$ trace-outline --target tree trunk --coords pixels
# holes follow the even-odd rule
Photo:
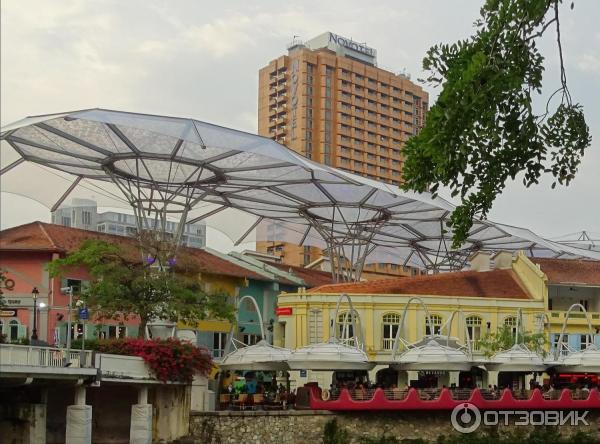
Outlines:
[[[145,339],[146,328],[148,321],[149,320],[145,317],[140,317],[140,321],[138,333],[138,338],[141,339]]]

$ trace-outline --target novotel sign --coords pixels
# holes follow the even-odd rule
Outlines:
[[[330,32],[329,35],[329,43],[333,43],[344,47],[363,54],[367,55],[371,57],[376,57],[376,50],[365,45],[343,37]]]

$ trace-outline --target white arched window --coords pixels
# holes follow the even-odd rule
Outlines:
[[[385,313],[382,318],[383,329],[382,342],[382,346],[383,350],[392,350],[394,341],[398,330],[401,318],[400,314],[396,313]]]
[[[308,312],[308,338],[309,344],[314,344],[322,342],[323,338],[323,328],[322,309],[310,309]]]
[[[517,318],[514,316],[507,316],[504,321],[504,325],[510,329],[513,338],[516,336],[517,332]]]
[[[9,341],[17,341],[19,338],[19,327],[20,325],[18,321],[14,319],[9,322],[8,337]]]
[[[425,335],[441,335],[441,329],[443,321],[441,315],[434,314],[429,316],[425,316]],[[431,319],[431,325],[429,324]]]
[[[481,338],[482,333],[481,329],[482,323],[482,319],[477,316],[470,316],[466,318],[466,324],[469,337],[473,350],[479,350],[479,342]]]
[[[356,332],[354,332],[353,325],[352,321],[353,321],[352,317],[354,317],[354,323],[360,332],[359,317],[358,312],[351,313],[350,311],[346,311],[342,313],[339,313],[337,321],[338,327],[339,338],[342,340],[346,340],[349,345],[355,345],[354,339],[349,339],[354,337]]]

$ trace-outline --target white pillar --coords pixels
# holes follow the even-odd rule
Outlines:
[[[138,388],[138,404],[132,405],[131,410],[130,435],[130,444],[152,444],[152,422],[153,412],[152,405],[148,403],[148,386],[142,386]]]
[[[67,407],[66,430],[66,444],[91,444],[92,432],[92,406],[85,405],[86,394],[86,390],[85,386],[77,386],[75,389],[75,404]]]

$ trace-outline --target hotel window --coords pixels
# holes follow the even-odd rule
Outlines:
[[[310,309],[308,315],[308,336],[309,344],[314,344],[322,342],[323,339],[322,310],[318,309]]]
[[[359,318],[358,312],[354,311],[353,317],[350,311],[348,311],[339,314],[337,319],[339,336],[340,340],[345,340],[347,344],[351,345],[355,345],[354,333],[355,334],[352,323],[353,318],[357,329],[360,331]]]
[[[466,322],[468,335],[472,345],[472,350],[479,350],[479,341],[481,338],[481,331],[482,319],[477,316],[470,316],[466,318]]]
[[[425,335],[429,336],[434,335],[441,335],[442,320],[442,316],[434,314],[429,316],[429,319],[426,315],[425,320],[426,327],[425,328]],[[431,319],[431,325],[430,321]]]
[[[399,314],[395,313],[387,313],[382,317],[383,323],[383,327],[382,346],[383,350],[392,350],[395,337],[398,331],[401,318]]]

